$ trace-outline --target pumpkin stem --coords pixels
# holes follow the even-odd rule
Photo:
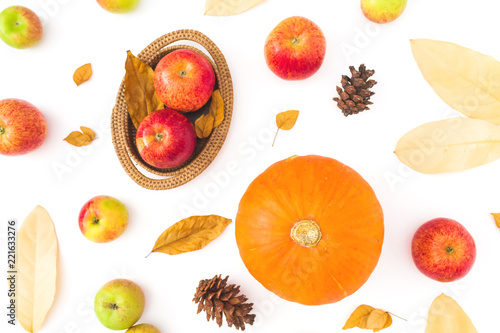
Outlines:
[[[309,220],[303,220],[294,224],[294,226],[292,227],[290,235],[294,242],[302,246],[307,247],[313,247],[318,244],[322,236],[320,227],[315,221]]]

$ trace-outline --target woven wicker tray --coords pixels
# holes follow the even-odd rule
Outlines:
[[[136,148],[135,139],[136,130],[131,121],[126,104],[124,93],[125,89],[124,80],[122,80],[117,96],[115,105],[112,112],[111,127],[112,140],[115,151],[124,170],[136,183],[145,188],[155,190],[162,190],[174,188],[184,184],[198,176],[214,159],[220,150],[225,140],[231,121],[233,106],[233,89],[231,77],[225,58],[216,45],[205,35],[195,30],[178,30],[165,35],[154,41],[136,56],[141,60],[147,63],[154,69],[159,61],[168,53],[178,49],[185,48],[191,49],[200,53],[212,64],[216,77],[216,88],[220,90],[224,103],[224,120],[211,134],[207,139],[198,139],[194,153],[189,160],[179,167],[170,169],[160,169],[152,167],[143,161]],[[210,57],[195,47],[186,45],[170,45],[173,43],[184,40],[195,42],[202,46],[209,53]],[[199,111],[184,114],[193,122],[202,113],[206,111],[208,104]],[[149,173],[159,176],[160,179],[152,179],[137,168],[136,163]]]

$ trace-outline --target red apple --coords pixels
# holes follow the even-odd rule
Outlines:
[[[196,135],[194,127],[187,117],[176,111],[166,108],[152,113],[142,120],[137,130],[136,142],[139,153],[146,163],[158,168],[174,168],[184,163],[193,154],[196,144]]]
[[[23,49],[31,47],[39,43],[43,35],[43,29],[41,21],[37,14],[28,8],[21,6],[12,6],[3,10],[0,14],[0,37],[5,43],[14,48]]]
[[[412,257],[418,269],[425,275],[435,280],[442,282],[449,282],[457,280],[465,276],[470,270],[474,263],[476,255],[476,249],[474,240],[467,230],[461,224],[454,220],[446,218],[437,218],[424,223],[416,232],[412,241]]]
[[[398,18],[402,14],[405,9],[407,4],[407,0],[361,0],[361,7],[362,11],[366,18],[376,23],[386,23],[391,22]]]
[[[79,215],[79,226],[82,233],[86,238],[94,242],[101,243],[109,242],[114,240],[123,234],[128,224],[128,211],[123,203],[117,199],[109,196],[101,195],[89,200],[81,209]]]
[[[36,149],[42,144],[46,137],[47,127],[45,119],[42,113],[33,105],[25,101],[17,99],[6,99],[0,101],[0,154],[14,156],[28,153]]]
[[[318,71],[324,60],[326,49],[326,40],[321,30],[315,23],[308,19],[303,17],[295,16],[286,19],[279,23],[271,32],[267,38],[264,49],[266,62],[271,71],[281,78],[287,80],[300,80],[308,78]]]
[[[155,69],[154,82],[155,89],[160,100],[169,108],[182,112],[189,112],[198,110],[207,103],[213,91],[215,83],[215,75],[212,66],[206,58],[197,52],[189,49],[179,49],[168,54],[160,60]]]

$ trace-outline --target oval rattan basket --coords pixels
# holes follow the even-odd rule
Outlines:
[[[191,158],[179,167],[170,169],[161,169],[155,168],[145,163],[138,152],[135,142],[136,130],[129,116],[124,94],[125,90],[124,80],[122,80],[117,96],[115,105],[112,112],[111,127],[112,140],[115,151],[124,170],[135,182],[146,189],[161,190],[175,188],[188,182],[200,174],[214,159],[222,147],[228,132],[231,120],[233,107],[233,89],[231,77],[225,58],[216,45],[206,35],[194,30],[179,30],[167,34],[155,40],[136,56],[141,60],[147,63],[154,69],[159,61],[168,53],[178,49],[185,48],[191,49],[200,53],[212,64],[216,77],[216,89],[220,90],[224,103],[224,121],[214,129],[209,137],[205,139],[198,139],[195,150]],[[184,40],[194,42],[199,44],[209,53],[210,57],[195,47],[186,45],[170,45],[173,43]],[[202,110],[184,114],[194,123],[194,116],[199,116],[207,104]],[[137,168],[136,163],[149,173],[159,176],[155,179],[149,177]]]

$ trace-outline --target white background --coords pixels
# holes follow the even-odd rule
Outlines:
[[[37,204],[47,208],[55,223],[60,245],[60,269],[56,300],[40,333],[110,332],[100,324],[93,313],[93,299],[100,286],[112,279],[125,276],[141,285],[146,295],[146,309],[139,323],[152,323],[164,332],[234,332],[234,328],[218,328],[214,322],[206,322],[204,314],[196,315],[197,306],[191,302],[198,281],[219,274],[230,275],[230,282],[242,285],[242,290],[255,303],[256,323],[247,332],[339,332],[352,311],[360,304],[369,304],[408,318],[408,323],[394,317],[394,325],[385,332],[424,332],[426,315],[432,300],[442,292],[454,297],[469,315],[479,332],[497,331],[499,309],[500,234],[489,213],[500,211],[498,161],[469,171],[429,176],[407,170],[392,153],[399,137],[422,123],[459,115],[440,100],[421,75],[411,53],[409,38],[429,38],[454,42],[500,59],[498,2],[491,0],[461,1],[410,0],[405,13],[395,22],[382,26],[369,23],[361,13],[358,1],[332,0],[268,0],[249,11],[234,17],[204,17],[204,0],[142,0],[134,13],[116,16],[101,9],[95,1],[49,0],[2,0],[0,10],[15,3],[28,6],[44,17],[44,39],[36,48],[18,51],[0,43],[0,98],[20,98],[32,102],[46,115],[49,136],[39,150],[21,157],[0,157],[0,201],[1,267],[6,270],[6,219],[18,218],[18,225]],[[313,307],[282,301],[262,287],[248,272],[239,257],[232,223],[219,238],[200,251],[176,256],[155,253],[145,260],[157,237],[174,222],[194,214],[217,214],[234,219],[239,200],[249,183],[273,162],[294,155],[318,154],[333,157],[353,167],[372,185],[384,209],[386,233],[380,262],[368,282],[353,295],[335,304]],[[154,39],[170,31],[187,28],[201,30],[217,44],[226,57],[233,78],[235,98],[234,114],[227,140],[217,158],[199,177],[178,189],[157,192],[146,190],[135,184],[122,169],[112,147],[109,121],[118,86],[123,76],[127,49],[136,54]],[[423,276],[412,263],[409,246],[414,232],[423,222],[442,215],[460,221],[476,239],[477,261],[467,278],[445,285]],[[262,47],[269,32],[281,20],[294,15],[303,15],[321,26],[328,42],[324,64],[313,78],[297,82],[282,81],[266,67]],[[94,244],[81,235],[76,218],[82,205],[94,195],[112,195],[126,204],[130,214],[129,227],[120,239],[107,244]],[[348,66],[364,63],[377,71],[373,110],[345,118],[331,99],[342,74],[348,74]],[[99,137],[87,150],[71,147],[61,139],[81,125],[95,129]],[[275,113],[295,108],[301,112],[295,129],[280,132],[275,147],[271,148]],[[77,88],[71,79],[75,68],[91,61],[95,73],[90,81]],[[22,327],[6,325],[7,296],[1,297],[1,332],[23,332]],[[237,172],[227,177],[227,167],[237,164]],[[63,164],[68,168],[64,173],[54,171]]]

